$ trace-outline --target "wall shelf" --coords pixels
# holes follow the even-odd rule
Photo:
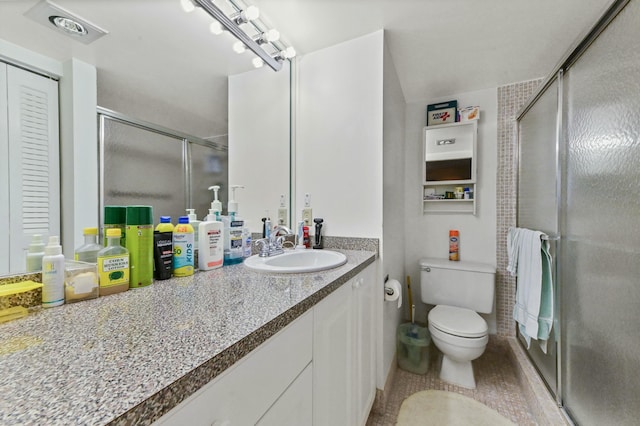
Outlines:
[[[467,122],[458,122],[444,125],[430,126],[425,127],[423,131],[423,157],[422,180],[423,214],[432,213],[467,213],[476,214],[477,188],[476,184],[477,120]],[[448,192],[455,196],[456,188],[469,189],[472,198],[462,199],[443,198]],[[430,195],[440,196],[440,198],[426,198]]]

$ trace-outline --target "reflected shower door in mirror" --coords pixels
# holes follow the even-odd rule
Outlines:
[[[104,205],[149,205],[153,207],[154,223],[158,223],[161,215],[171,216],[173,224],[177,222],[179,216],[186,215],[186,208],[194,208],[200,220],[207,214],[211,198],[207,189],[211,184],[227,188],[227,147],[204,141],[148,123],[142,123],[120,115],[116,118],[112,116],[101,114],[100,122],[101,152],[101,173],[100,183],[101,203],[100,222],[103,223]]]

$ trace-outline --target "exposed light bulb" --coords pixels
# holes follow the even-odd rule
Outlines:
[[[247,7],[243,12],[244,17],[249,21],[252,21],[259,18],[260,15],[259,8],[253,5]]]
[[[280,38],[280,34],[278,30],[274,29],[271,29],[263,33],[262,37],[265,41],[270,42],[274,42],[279,40]]]
[[[292,46],[288,46],[281,54],[287,59],[290,59],[296,56],[296,54],[297,54],[295,50]]]
[[[233,44],[233,49],[236,53],[240,54],[244,52],[245,52],[246,48],[243,42],[239,41],[238,41]]]
[[[180,3],[182,8],[185,12],[189,13],[195,10],[195,6],[192,0],[180,0]]]
[[[254,59],[253,57],[252,63],[255,68],[260,68],[264,65],[264,61],[260,58],[259,57],[255,57]]]
[[[219,21],[216,20],[210,24],[209,28],[211,33],[215,35],[219,35],[224,31],[224,27],[222,25]]]

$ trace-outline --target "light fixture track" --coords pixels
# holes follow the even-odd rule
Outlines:
[[[209,0],[193,0],[211,16],[222,24],[225,28],[259,57],[275,71],[279,71],[282,67],[282,63],[275,59],[260,46],[253,38],[248,35],[220,9]]]

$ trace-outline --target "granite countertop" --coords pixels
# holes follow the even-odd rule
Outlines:
[[[296,274],[263,274],[250,271],[241,264],[205,272],[198,272],[194,276],[155,282],[150,286],[92,300],[39,311],[25,318],[0,325],[0,424],[150,424],[303,313],[327,295],[375,261],[376,253],[370,251],[336,250],[347,254],[347,263],[341,267],[318,273]]]

